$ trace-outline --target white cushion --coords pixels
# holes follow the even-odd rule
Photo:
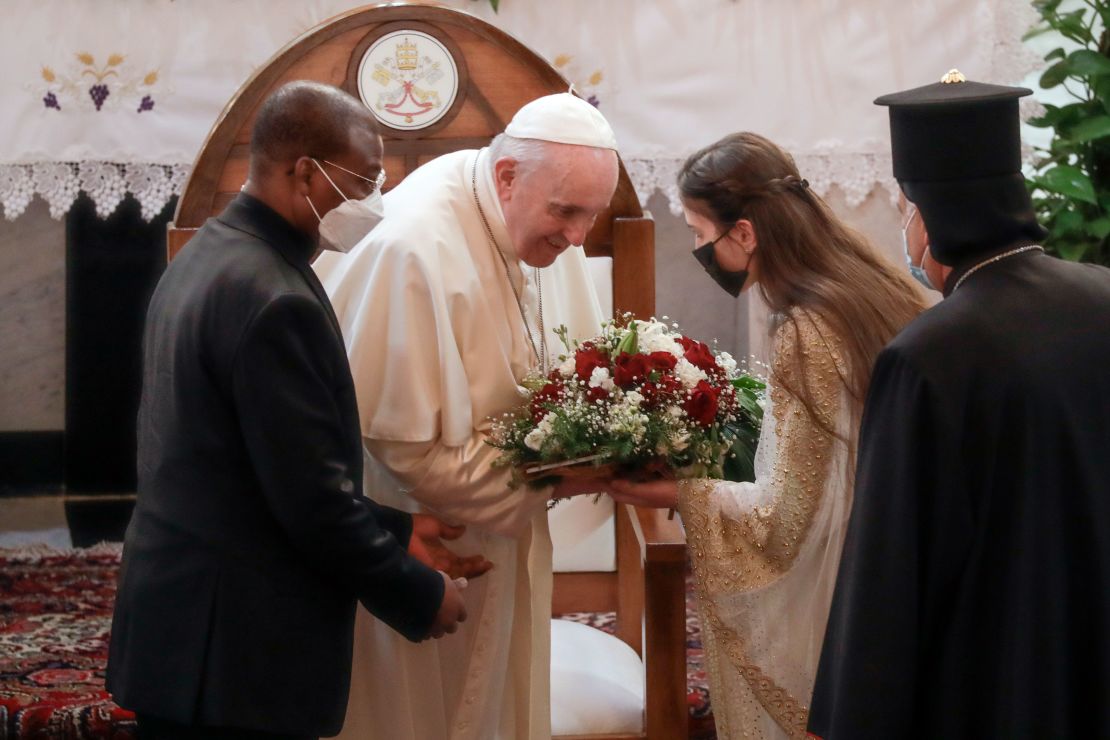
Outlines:
[[[595,503],[594,496],[586,495],[560,502],[549,511],[549,523],[553,548],[553,568],[555,572],[612,572],[616,571],[615,506],[611,498],[603,496]]]
[[[616,637],[589,626],[565,620],[552,619],[551,652],[551,696],[552,732],[553,736],[617,733],[639,733],[643,731],[645,696],[645,671],[643,663],[632,648]]]
[[[604,497],[595,506],[592,496],[582,496],[559,504],[550,511],[549,520],[553,545],[553,567],[555,572],[614,572],[616,568],[616,552],[614,506],[611,499]],[[603,315],[607,317],[612,315],[612,257],[589,257],[586,263],[597,294]]]

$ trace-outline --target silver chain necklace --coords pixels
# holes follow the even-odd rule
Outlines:
[[[962,275],[953,288],[953,293],[960,287],[965,280],[981,268],[994,263],[1011,256],[1030,251],[1037,250],[1044,252],[1043,246],[1035,245],[1028,245],[1022,247],[1016,248],[987,259],[975,265]]]
[[[499,257],[503,265],[507,280],[514,296],[525,330],[535,358],[543,373],[547,374],[547,346],[543,314],[542,284],[538,267],[533,269],[537,287],[540,337],[540,349],[536,345],[534,336],[524,310],[521,296],[512,280],[510,266],[502,251],[498,246],[487,218],[481,205],[477,190],[476,177],[478,158],[476,154],[472,168],[472,192],[475,204],[486,232],[489,244],[494,253]]]

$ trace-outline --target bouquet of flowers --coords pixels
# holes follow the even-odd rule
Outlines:
[[[545,376],[531,376],[523,382],[525,402],[519,409],[494,420],[488,443],[502,451],[498,464],[513,466],[518,481],[541,481],[549,477],[570,475],[601,476],[624,473],[683,477],[726,477],[749,480],[763,412],[764,381],[741,370],[729,353],[718,352],[659,321],[625,320],[603,324],[601,335],[584,342],[569,342],[565,326],[558,331],[568,351],[560,357],[560,365]]]

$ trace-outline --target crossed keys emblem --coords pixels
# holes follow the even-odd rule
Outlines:
[[[404,119],[405,123],[410,124],[416,119],[442,106],[439,94],[436,90],[418,86],[422,83],[428,86],[435,85],[445,75],[439,62],[432,60],[428,55],[420,56],[416,43],[405,37],[402,42],[397,44],[395,54],[375,64],[371,78],[380,85],[389,89],[378,93],[376,104],[378,110]]]

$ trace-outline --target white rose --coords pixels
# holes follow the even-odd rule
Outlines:
[[[715,357],[718,364],[725,372],[731,378],[736,372],[738,365],[734,358],[728,352],[721,352]]]
[[[599,387],[606,391],[610,391],[616,386],[610,377],[609,370],[606,368],[598,367],[593,370],[589,383],[589,387],[594,388]]]
[[[576,371],[576,362],[574,356],[570,356],[560,364],[558,370],[561,375],[566,378],[572,377]]]
[[[546,434],[540,427],[536,427],[525,436],[524,444],[530,449],[537,452],[541,450],[543,443],[546,438]]]
[[[705,372],[688,361],[684,358],[678,360],[675,369],[675,374],[682,384],[684,388],[689,389],[696,387],[699,382],[708,378]]]
[[[645,398],[637,391],[628,391],[624,397],[624,403],[629,406],[638,408]]]
[[[553,421],[553,414],[548,412],[541,420],[534,429],[529,432],[525,437],[524,442],[527,447],[535,451],[540,451],[545,441],[552,431]]]

